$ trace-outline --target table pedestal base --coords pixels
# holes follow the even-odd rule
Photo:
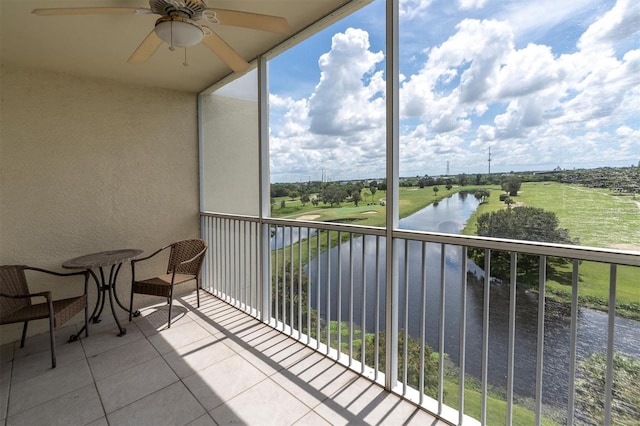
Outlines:
[[[102,314],[107,296],[105,293],[108,293],[110,308],[119,331],[117,336],[120,337],[126,334],[126,328],[122,326],[117,316],[114,301],[122,309],[128,313],[129,311],[120,301],[117,295],[116,288],[117,276],[122,265],[122,263],[116,265],[112,265],[110,269],[108,280],[104,272],[103,267],[99,267],[100,278],[93,270],[88,269],[96,284],[97,288],[97,298],[96,305],[90,319],[94,324],[101,322],[100,316]],[[69,342],[78,340],[85,328],[84,326],[77,334],[70,336]],[[140,314],[138,310],[138,315]]]

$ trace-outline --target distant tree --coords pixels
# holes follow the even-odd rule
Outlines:
[[[477,220],[477,235],[481,236],[520,240],[569,244],[574,244],[578,241],[571,239],[567,229],[559,228],[559,222],[555,213],[532,207],[516,207],[512,209],[501,210],[480,215]],[[500,251],[491,251],[491,275],[508,280],[510,272],[510,256],[508,252]],[[523,275],[530,276],[536,276],[539,258],[533,255],[518,255],[518,272]],[[475,263],[481,266],[484,264],[484,250],[470,249],[470,255]],[[570,261],[563,258],[548,258],[548,266],[552,267],[562,265]]]
[[[296,190],[291,190],[288,195],[293,202],[299,195],[300,195],[298,191]]]
[[[480,203],[484,203],[486,200],[486,198],[490,197],[490,191],[486,190],[478,190],[474,192],[474,197],[480,201]]]
[[[286,203],[285,200],[281,200],[280,207],[282,209],[286,207]]]
[[[418,180],[418,185],[421,189],[425,187],[427,183],[427,179],[423,177]]]
[[[437,195],[437,194],[439,190],[439,188],[436,184],[434,187],[433,185],[433,190],[435,195]]]
[[[340,186],[348,193],[346,194],[351,194],[355,191],[361,191],[363,187],[362,183],[360,182],[351,182]]]
[[[503,181],[501,185],[503,190],[509,193],[510,196],[517,196],[517,194],[520,189],[522,183],[522,179],[516,175],[510,175]]]
[[[515,203],[510,197],[506,197],[504,200],[504,202],[507,206],[508,208],[512,207],[510,206]]]
[[[310,196],[307,194],[305,194],[301,196],[300,200],[303,206],[305,206],[310,200]]]
[[[331,184],[326,186],[321,192],[319,196],[323,203],[329,204],[333,207],[334,205],[339,204],[345,200],[347,196],[345,189],[335,184]]]
[[[275,184],[271,184],[270,190],[270,194],[273,198],[287,196],[289,192],[289,188],[290,186],[289,184],[285,184],[273,183]]]
[[[463,173],[458,175],[458,184],[461,186],[466,186],[467,182],[468,184],[468,179],[466,174]]]
[[[311,202],[314,206],[318,206],[319,202],[320,201],[318,197],[314,196],[311,200]]]
[[[556,214],[539,208],[529,207],[517,207],[510,210],[501,210],[480,215],[477,220],[478,224],[477,235],[484,236],[543,242],[570,244],[574,243],[570,237],[567,230],[563,228],[559,228],[559,222]]]
[[[289,306],[290,303],[294,303],[302,309],[302,317],[305,322],[308,314],[311,320],[311,324],[304,323],[304,325],[298,323],[299,318],[298,315],[292,315],[289,319],[292,326],[302,330],[305,326],[313,334],[317,328],[318,319],[317,310],[310,308],[309,296],[305,289],[309,288],[308,279],[307,275],[301,272],[298,268],[292,267],[291,262],[287,261],[284,267],[285,269],[284,273],[279,273],[276,280],[274,275],[272,275],[271,284],[271,291],[273,295],[271,299],[272,312],[277,311],[276,307],[278,303],[282,303],[282,306]],[[282,316],[283,312],[280,310],[279,320],[283,320]],[[297,289],[301,289],[300,293]]]
[[[449,190],[451,190],[453,186],[450,180],[448,180],[446,185],[446,189]]]
[[[485,179],[487,184],[499,184],[500,182],[500,178],[498,175],[492,174],[488,174]]]
[[[377,187],[377,182],[374,186],[375,181],[371,183],[369,187],[370,193],[371,191],[372,200],[373,202],[373,198],[375,194],[376,193],[378,188]]]
[[[363,199],[359,190],[354,190],[351,194],[351,198],[357,208],[359,202]]]
[[[475,181],[476,185],[480,185],[482,180],[482,175],[480,174],[476,174],[475,179]]]
[[[409,335],[407,341],[407,357],[406,362],[407,380],[407,384],[418,390],[420,386],[420,378],[423,377],[423,382],[425,393],[431,394],[435,394],[438,390],[439,377],[438,373],[439,359],[438,355],[429,345],[425,344],[423,358],[421,355],[421,345],[420,340]],[[386,351],[384,350],[386,343],[386,333],[382,330],[379,334],[379,349],[377,352],[375,346],[376,339],[368,338],[365,339],[365,361],[367,365],[375,365],[375,355],[379,353],[379,358],[380,365],[385,365],[386,359]],[[353,359],[360,359],[361,355],[361,345],[354,345],[354,350]],[[398,338],[398,347],[403,348],[405,333],[399,329]],[[404,357],[399,357],[398,362],[398,367],[399,371],[404,371]],[[345,341],[349,336],[345,336]]]

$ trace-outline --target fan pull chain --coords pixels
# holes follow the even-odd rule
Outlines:
[[[175,52],[175,48],[173,45],[173,21],[171,21],[170,24],[170,45],[169,50],[173,52],[174,50]]]
[[[184,59],[183,66],[188,67],[189,65],[189,63],[187,61],[187,50],[185,47],[184,52]]]

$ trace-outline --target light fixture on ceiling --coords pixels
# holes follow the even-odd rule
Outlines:
[[[193,46],[201,42],[205,34],[203,28],[191,19],[173,15],[174,16],[166,16],[162,17],[156,22],[155,31],[158,37],[163,41],[169,44],[171,48],[176,47],[188,47]]]

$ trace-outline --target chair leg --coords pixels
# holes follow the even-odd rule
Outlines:
[[[132,320],[133,299],[134,291],[134,286],[132,281],[131,288],[130,300],[129,313],[129,322],[133,321]]]
[[[170,292],[170,294],[168,300],[169,304],[168,321],[168,327],[166,328],[170,328],[171,324],[172,305],[173,297],[173,287],[171,287]]]
[[[86,295],[85,298],[85,308],[84,312],[85,322],[85,337],[89,337],[88,329],[88,299]]]
[[[53,315],[49,315],[50,337],[51,350],[52,368],[56,368],[56,361],[55,340],[55,328],[54,319]]]
[[[197,302],[197,306],[199,309],[200,305],[200,301],[199,292],[200,283],[197,279],[196,281],[196,286]]]
[[[23,325],[22,337],[21,338],[21,343],[20,347],[23,348],[25,343],[26,336],[27,330],[28,321],[25,321]]]

